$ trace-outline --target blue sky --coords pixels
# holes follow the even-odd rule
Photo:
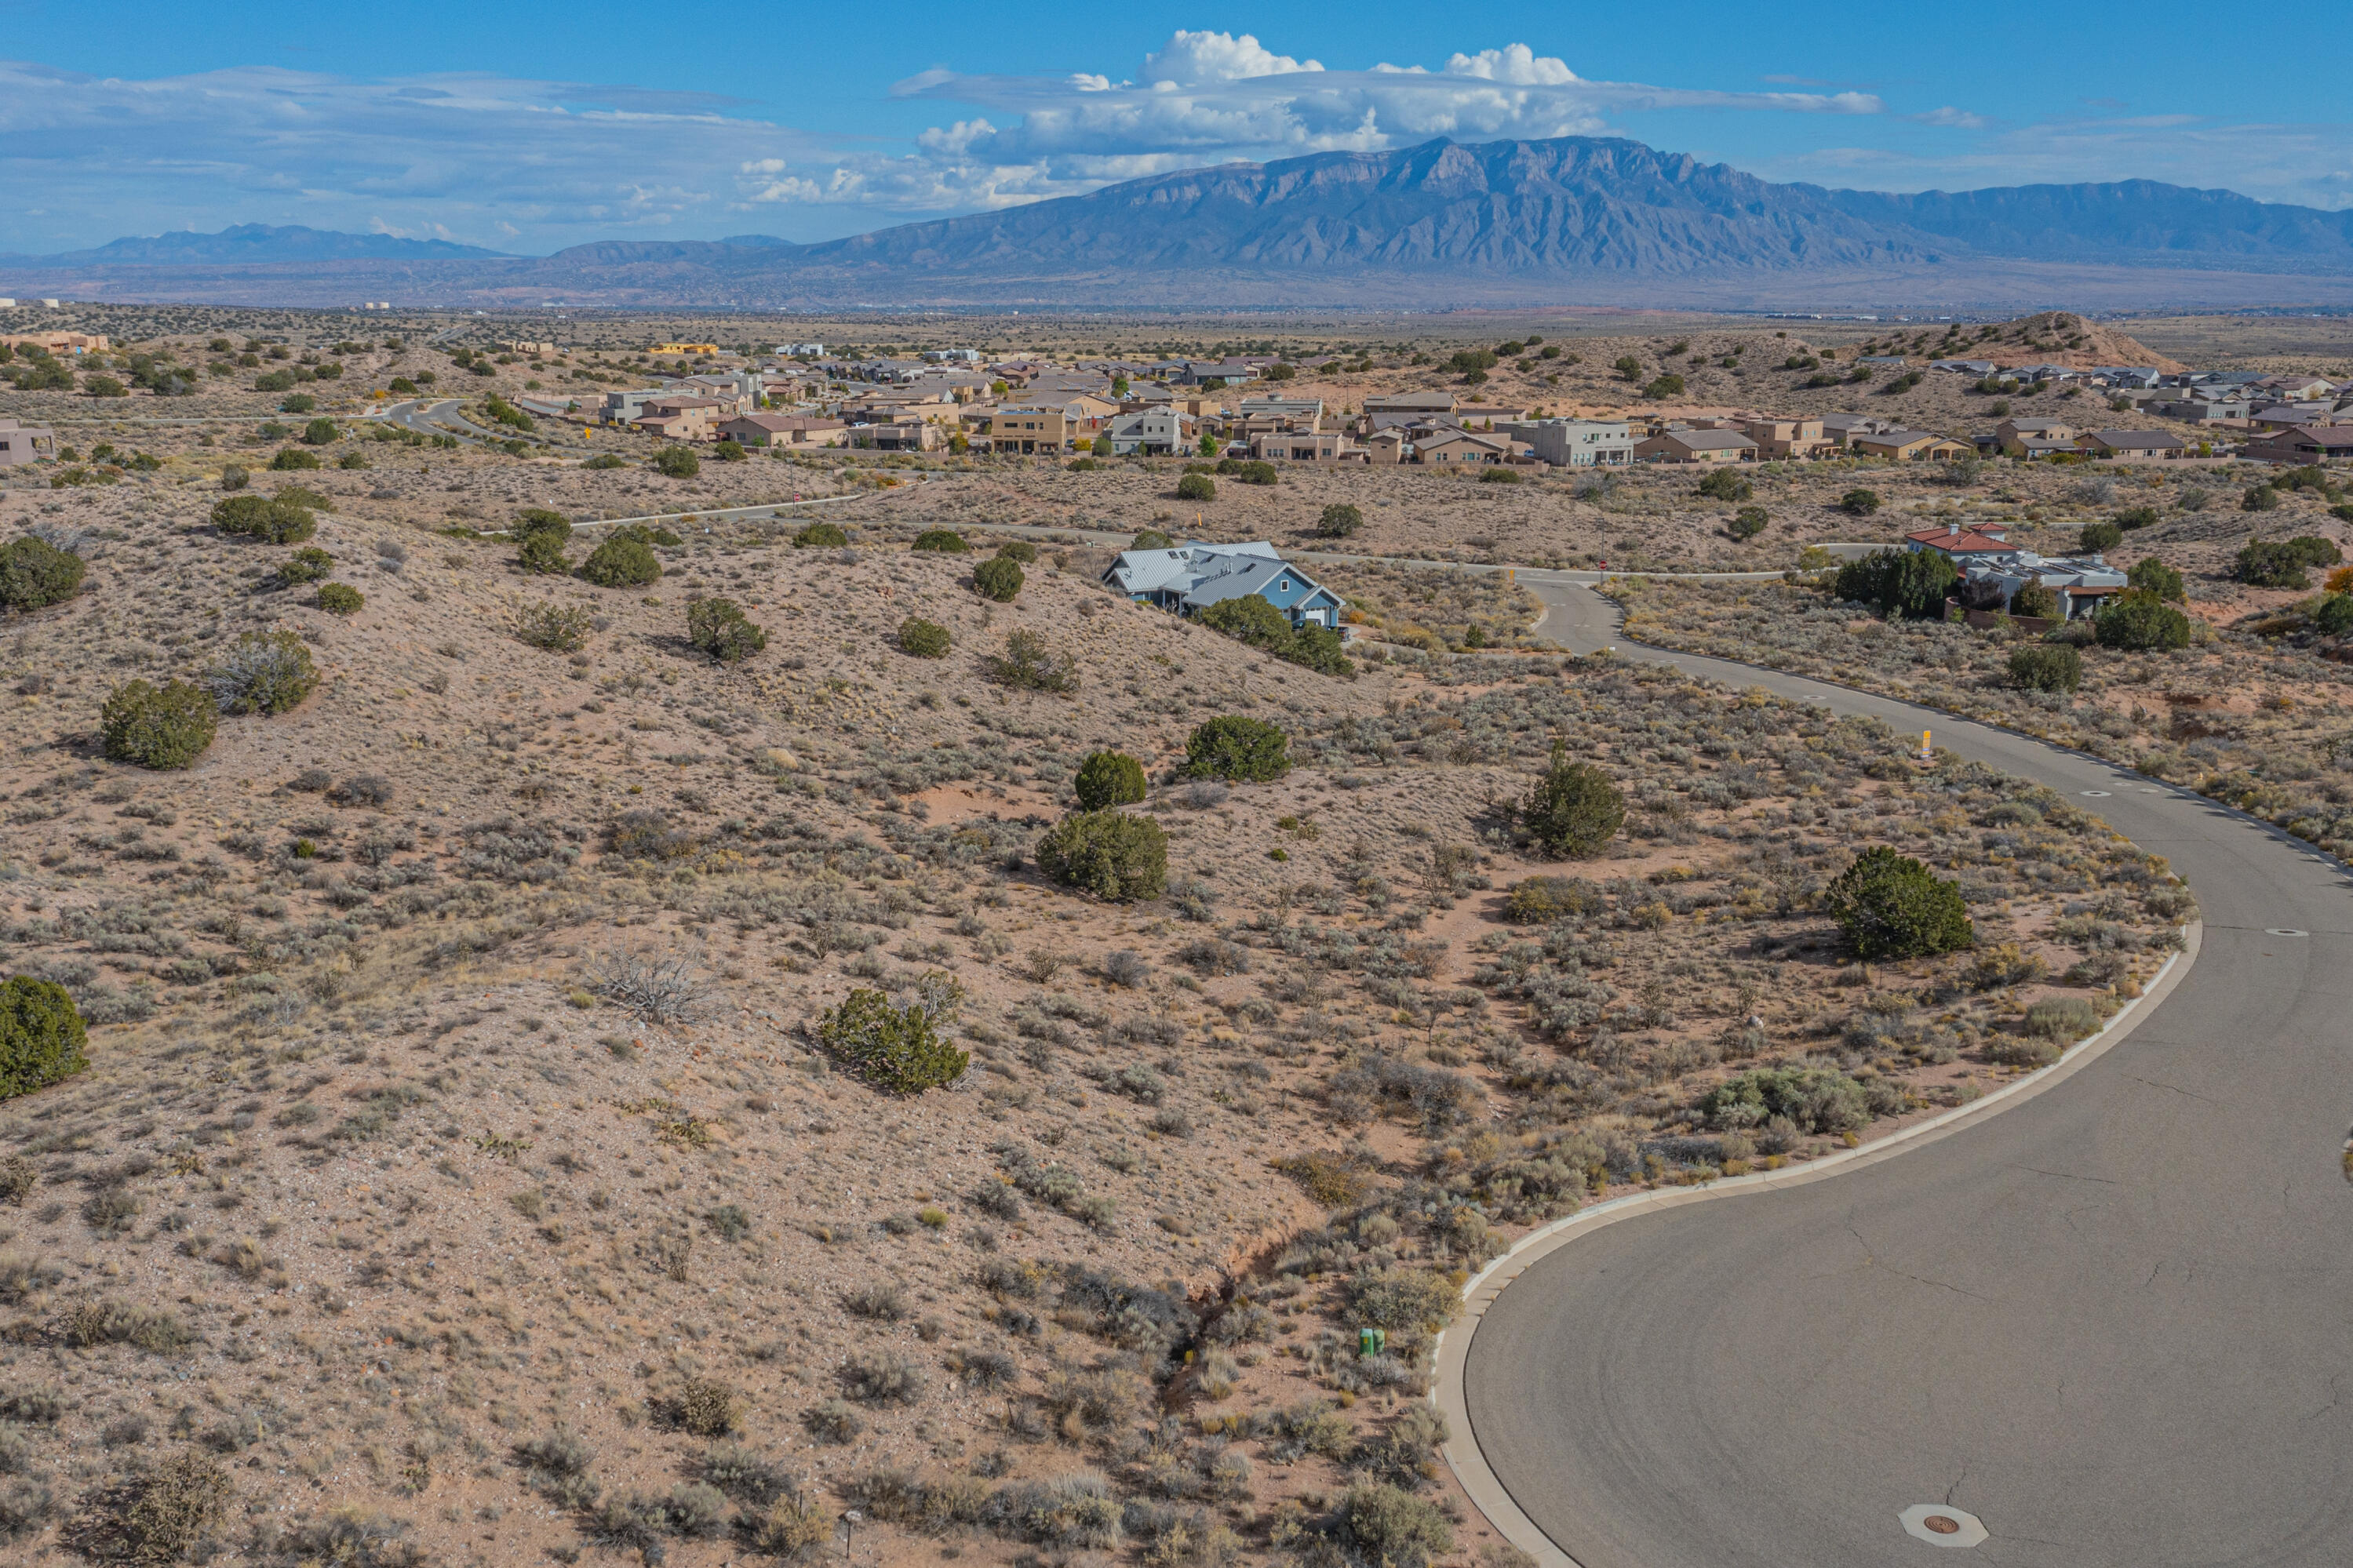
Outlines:
[[[2331,79],[2353,24],[2328,7],[2267,21],[2182,6],[2104,5],[1581,6],[1496,4],[1458,14],[1424,4],[1085,8],[786,6],[670,11],[600,4],[319,5],[0,1],[0,251],[50,252],[130,235],[255,221],[437,237],[533,253],[599,237],[834,237],[917,218],[1029,201],[1188,165],[1455,139],[1615,133],[1782,180],[1898,190],[2146,177],[2331,208],[2353,205],[2353,116]]]

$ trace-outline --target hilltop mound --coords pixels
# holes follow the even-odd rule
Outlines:
[[[2126,333],[2066,311],[2046,311],[2004,322],[1991,337],[1979,337],[1962,357],[1987,359],[2005,367],[2041,363],[2075,367],[2105,366],[2150,366],[2172,373],[2189,368],[2145,346]]]

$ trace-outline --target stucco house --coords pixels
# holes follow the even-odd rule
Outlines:
[[[1639,463],[1671,464],[1722,464],[1757,460],[1758,444],[1745,432],[1716,429],[1669,429],[1635,445],[1632,458]]]
[[[23,425],[14,416],[0,416],[0,467],[24,465],[43,458],[55,458],[58,449],[53,428]]]

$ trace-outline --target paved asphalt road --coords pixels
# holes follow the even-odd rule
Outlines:
[[[1587,588],[1522,574],[1549,603],[1545,632],[1579,651],[1614,641],[1622,654],[1935,731],[1936,743],[2052,785],[2174,864],[2199,895],[2206,928],[2195,968],[2121,1044],[2045,1092],[1891,1158],[1808,1184],[1730,1196],[1609,1225],[1542,1256],[1482,1309],[1466,1352],[1470,1440],[1525,1514],[1582,1568],[1782,1568],[1933,1561],[1937,1548],[1903,1532],[1899,1511],[1929,1503],[1974,1512],[1990,1533],[1966,1561],[2059,1567],[2353,1563],[2353,1190],[2340,1166],[2353,1097],[2353,888],[2342,868],[2268,827],[2084,756],[1819,683],[1618,643],[1612,611]]]

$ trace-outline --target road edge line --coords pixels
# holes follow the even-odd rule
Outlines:
[[[1702,1186],[1640,1193],[1584,1208],[1530,1232],[1470,1278],[1461,1290],[1464,1316],[1440,1333],[1433,1353],[1435,1377],[1429,1399],[1445,1416],[1451,1436],[1440,1451],[1472,1504],[1501,1538],[1534,1557],[1540,1568],[1584,1568],[1524,1512],[1488,1463],[1470,1423],[1465,1376],[1471,1347],[1486,1310],[1511,1283],[1550,1252],[1619,1221],[1684,1205],[1798,1186],[1867,1167],[1989,1119],[2063,1082],[2123,1042],[2188,975],[2202,945],[2203,919],[2182,927],[2183,947],[2168,957],[2145,992],[2051,1066],[2022,1077],[1975,1100],[1858,1146],[1794,1168],[1727,1178]]]

